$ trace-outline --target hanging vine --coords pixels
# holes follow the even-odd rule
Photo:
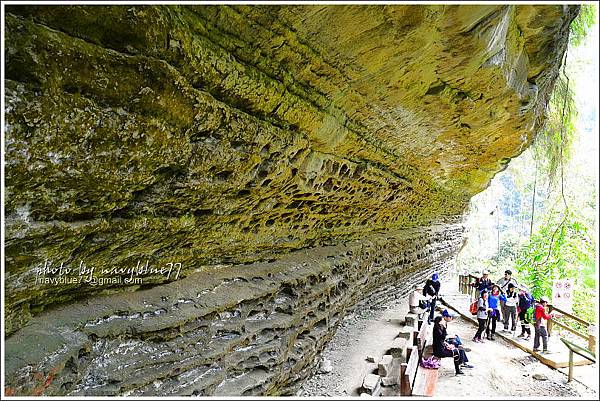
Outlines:
[[[534,144],[534,157],[536,161],[536,181],[538,162],[544,163],[548,181],[549,191],[559,183],[560,193],[564,206],[563,217],[552,234],[547,256],[540,264],[546,263],[551,254],[553,240],[558,230],[562,228],[569,213],[569,207],[565,193],[565,166],[571,158],[573,145],[576,133],[575,123],[577,116],[577,111],[573,91],[570,86],[570,80],[566,71],[568,48],[563,57],[559,74],[555,83],[555,87],[550,100],[550,109],[545,127],[538,135]],[[571,24],[571,32],[569,40],[570,46],[579,46],[595,21],[595,7],[591,5],[582,5],[578,15]],[[534,223],[535,193],[532,208],[532,214],[530,228],[530,238]],[[557,171],[561,172],[557,178]]]

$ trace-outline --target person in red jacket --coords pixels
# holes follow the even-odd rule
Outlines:
[[[533,352],[539,352],[540,340],[540,336],[542,340],[543,348],[542,353],[549,353],[547,342],[548,342],[547,321],[555,316],[554,312],[549,314],[546,311],[546,307],[548,304],[548,299],[545,297],[541,297],[539,303],[536,304],[534,314],[534,327],[535,331]]]

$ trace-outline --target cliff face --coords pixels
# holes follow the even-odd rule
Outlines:
[[[575,6],[350,6],[10,6],[6,8],[6,124],[5,128],[6,170],[6,373],[8,391],[20,394],[163,394],[289,394],[314,368],[313,361],[350,307],[406,294],[409,285],[435,271],[446,273],[463,241],[462,215],[471,196],[484,189],[495,174],[528,146],[544,118],[544,111],[567,41],[569,24],[578,11]]]

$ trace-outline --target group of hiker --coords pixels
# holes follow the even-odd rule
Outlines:
[[[489,272],[484,270],[481,277],[473,284],[478,294],[478,299],[474,301],[471,307],[471,313],[477,316],[478,328],[472,340],[477,343],[484,342],[483,335],[484,331],[486,340],[495,340],[496,323],[501,321],[503,325],[503,331],[514,334],[517,328],[517,322],[520,322],[521,332],[517,337],[526,341],[531,338],[530,324],[534,325],[534,352],[540,352],[540,339],[542,343],[542,353],[548,353],[548,340],[547,321],[555,315],[546,313],[548,299],[542,296],[537,303],[524,285],[520,285],[513,277],[511,270],[506,270],[503,277],[493,283],[489,277]]]
[[[439,297],[441,285],[438,274],[434,273],[431,278],[427,280],[424,286],[418,284],[414,286],[412,291],[409,296],[409,312],[420,315],[427,314],[427,320],[428,324],[434,323],[433,330],[433,355],[439,358],[452,357],[454,362],[456,376],[464,374],[461,368],[473,368],[474,366],[470,364],[466,353],[470,350],[463,346],[461,339],[458,335],[448,337],[447,325],[456,315],[447,309],[434,318],[436,304]]]
[[[531,337],[530,322],[534,327],[534,346],[533,351],[540,352],[540,339],[543,347],[541,353],[548,353],[548,340],[547,321],[555,315],[545,311],[549,300],[542,296],[539,301],[535,301],[525,286],[521,285],[513,278],[511,270],[506,270],[503,277],[493,283],[489,276],[489,272],[484,270],[481,277],[472,285],[477,289],[478,297],[471,306],[471,313],[477,316],[478,328],[472,341],[479,344],[484,342],[483,334],[487,340],[495,340],[497,322],[502,322],[503,331],[515,334],[518,321],[521,327],[521,332],[517,337],[528,341]],[[440,298],[440,291],[441,285],[438,274],[434,273],[431,278],[427,280],[424,286],[416,284],[409,296],[409,312],[421,315],[427,314],[427,324],[434,323],[433,330],[433,353],[437,358],[453,357],[456,375],[463,374],[462,368],[472,368],[467,357],[468,348],[464,347],[459,335],[448,337],[447,325],[456,315],[447,309],[434,318],[436,303]]]

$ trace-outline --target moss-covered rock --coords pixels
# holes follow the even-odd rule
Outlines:
[[[263,273],[251,273],[265,260],[284,270],[298,268],[278,261],[288,253],[307,248],[315,250],[369,239],[376,233],[392,233],[383,246],[374,248],[370,257],[423,242],[433,246],[428,227],[436,227],[444,253],[372,262],[394,270],[391,280],[414,272],[446,269],[463,236],[459,224],[469,198],[486,187],[493,176],[528,146],[544,118],[545,107],[567,43],[569,25],[578,7],[553,5],[417,6],[384,5],[204,6],[57,6],[11,5],[6,8],[5,32],[6,266],[6,330],[11,342],[32,330],[43,334],[53,313],[79,308],[82,319],[91,312],[83,306],[91,302],[109,314],[95,317],[120,323],[99,333],[89,333],[78,319],[51,326],[74,339],[55,366],[40,364],[46,348],[62,349],[62,339],[50,339],[31,354],[38,360],[14,359],[10,384],[24,393],[86,394],[86,375],[64,376],[67,363],[76,353],[90,354],[90,370],[107,356],[93,347],[118,347],[127,341],[141,341],[143,329],[113,304],[149,294],[153,300],[162,290],[214,279],[205,266],[232,266],[250,276],[241,292],[271,293],[283,283],[265,288]],[[288,385],[310,370],[310,359],[332,334],[336,324],[328,322],[323,329],[299,322],[301,309],[282,323],[295,337],[314,330],[311,352],[293,358],[284,356],[294,348],[290,339],[277,343],[274,366],[285,366],[300,376],[293,379],[259,370],[261,357],[235,382],[251,393],[285,393]],[[198,391],[218,394],[236,372],[197,362],[167,376],[206,375]],[[101,385],[101,394],[148,394],[153,386],[123,376]],[[89,280],[58,281],[60,274],[38,269],[61,266],[95,268]],[[32,376],[18,373],[35,365],[46,374],[62,372],[61,386],[36,387]],[[124,281],[141,262],[157,269],[180,264],[177,276],[150,269],[141,280]],[[342,313],[362,298],[354,292],[334,307],[324,298],[324,313]],[[185,326],[187,318],[172,312],[160,318],[161,331]],[[343,273],[313,257],[302,274],[327,265],[323,281]],[[199,297],[203,307],[222,312],[229,300]],[[363,259],[343,265],[354,278],[348,285],[360,285],[355,273]],[[413,229],[416,234],[406,241],[397,238]],[[192,316],[213,319],[210,310]],[[215,358],[235,344],[226,342]],[[318,299],[317,288],[304,295]],[[153,380],[159,380],[166,372],[158,370]],[[171,334],[160,335],[160,341],[170,341]],[[378,293],[375,284],[364,295]],[[11,352],[18,353],[19,345],[11,343]]]

